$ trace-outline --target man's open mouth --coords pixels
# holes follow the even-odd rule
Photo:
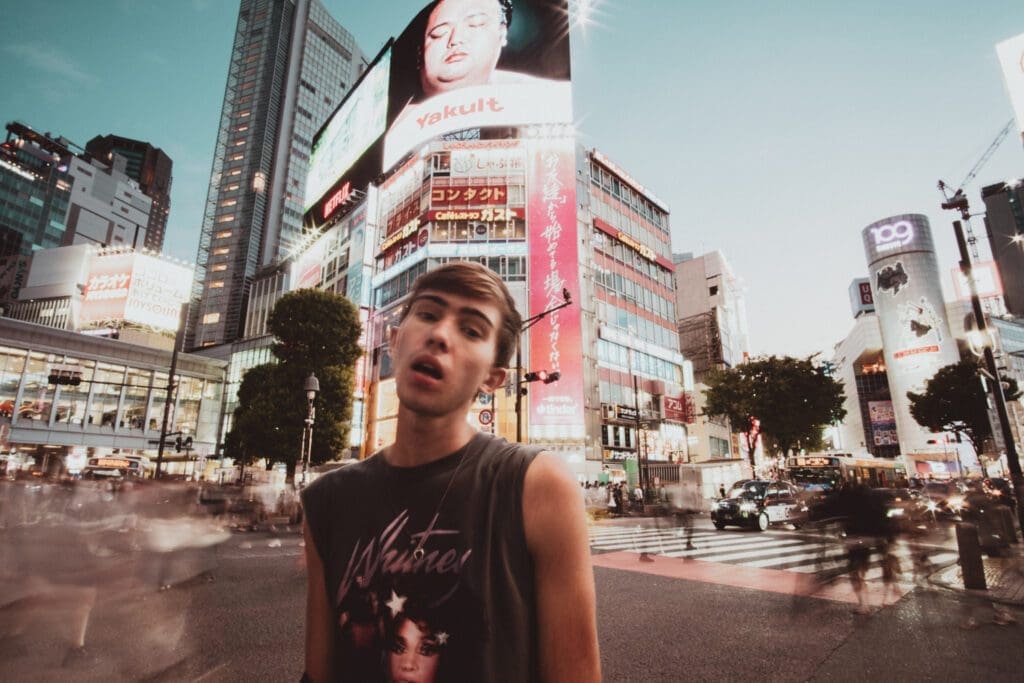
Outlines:
[[[439,368],[429,363],[423,362],[417,362],[412,367],[413,371],[427,375],[435,379],[440,380],[442,377],[442,373]]]

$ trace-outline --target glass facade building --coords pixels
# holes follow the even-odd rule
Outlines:
[[[198,301],[190,321],[186,345],[191,348],[231,342],[243,335],[247,300],[256,270],[289,255],[301,241],[304,187],[313,135],[336,107],[366,64],[352,36],[329,15],[318,0],[241,0],[196,262],[193,298]]]

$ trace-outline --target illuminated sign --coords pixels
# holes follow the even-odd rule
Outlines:
[[[565,302],[563,290],[578,296],[580,280],[576,207],[576,182],[574,144],[572,138],[531,140],[529,173],[527,177],[529,268],[528,315],[534,315]],[[548,384],[538,383],[530,389],[529,436],[540,439],[565,438],[578,439],[584,436],[584,396],[581,315],[579,305],[572,305],[542,317],[531,329],[529,368],[561,373],[559,381]]]
[[[912,348],[904,349],[893,353],[893,357],[896,359],[901,359],[924,354],[940,353],[940,346],[935,344]]]
[[[363,154],[385,131],[387,124],[388,94],[390,78],[391,54],[387,50],[364,76],[358,84],[347,96],[316,138],[311,153],[305,191],[305,209],[307,210],[319,201],[338,180],[343,177]],[[325,218],[333,212],[325,207],[323,214]]]
[[[181,304],[189,299],[192,279],[191,269],[156,257],[137,253],[93,255],[90,261],[79,314],[79,323],[85,325],[99,323],[124,321],[164,331],[177,331]]]
[[[19,167],[4,160],[0,159],[0,166],[28,180],[33,181],[39,180],[39,178],[31,173],[30,173]]]
[[[92,461],[96,467],[109,468],[118,468],[116,469],[130,468],[133,463],[129,460],[114,458],[96,458]]]
[[[820,467],[837,466],[839,462],[838,458],[820,457],[798,457],[796,459],[798,466],[815,467]]]
[[[885,224],[869,228],[874,239],[876,251],[880,253],[894,250],[907,245],[915,238],[914,226],[910,221],[902,220],[891,224]]]
[[[519,140],[496,140],[492,141],[463,141],[458,147],[449,142],[444,148],[450,150],[449,174],[453,177],[499,176],[524,173],[526,168],[525,150],[521,145]]]
[[[462,206],[496,204],[505,204],[507,200],[507,188],[503,185],[479,185],[475,186],[447,187],[434,187],[431,192],[431,206]]]
[[[567,124],[572,122],[572,97],[569,81],[545,81],[537,79],[497,84],[480,85],[438,94],[420,105],[410,104],[405,107],[385,136],[383,166],[388,169],[409,152],[428,140],[460,130],[485,127],[504,127],[537,124]]]
[[[499,6],[488,7],[488,3],[429,3],[419,12],[393,44],[388,129],[384,137],[382,164],[385,171],[428,141],[461,130],[492,127],[508,127],[535,124],[570,124],[573,120],[570,82],[569,13],[567,0],[516,0],[511,6],[512,23],[498,21],[489,12],[501,11]],[[488,8],[487,21],[475,23],[471,41],[458,41],[459,51],[454,52],[447,38],[439,36],[448,27],[460,23],[467,6]],[[460,32],[456,31],[449,38],[458,40]]]
[[[616,237],[627,246],[628,246],[650,261],[655,261],[656,257],[655,252],[651,248],[641,244],[625,233],[618,231]]]
[[[693,400],[690,396],[684,393],[677,397],[666,395],[662,395],[662,413],[665,419],[685,423],[693,423],[695,420],[695,408]]]
[[[501,222],[525,217],[522,209],[499,207],[488,207],[480,209],[455,209],[433,210],[427,212],[427,221],[468,221]]]
[[[351,196],[351,184],[347,181],[343,186],[330,196],[330,198],[324,203],[323,216],[325,220]]]
[[[1001,296],[1004,291],[996,264],[992,261],[973,263],[971,270],[976,292],[980,298],[988,298]],[[958,299],[962,301],[969,301],[972,295],[969,281],[965,274],[958,268],[952,269],[953,281]]]
[[[381,245],[380,249],[381,253],[386,251],[403,240],[410,237],[415,234],[419,227],[420,223],[419,218],[415,218],[400,230],[387,237]]]

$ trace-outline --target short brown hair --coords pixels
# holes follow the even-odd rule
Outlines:
[[[506,285],[496,273],[479,263],[470,261],[453,261],[425,273],[417,278],[403,308],[400,322],[404,320],[410,309],[410,304],[422,291],[429,290],[449,293],[490,302],[498,307],[500,316],[494,367],[507,367],[516,348],[522,324],[522,318]]]

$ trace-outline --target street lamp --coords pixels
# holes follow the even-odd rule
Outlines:
[[[516,401],[515,405],[516,423],[516,442],[522,442],[522,422],[521,417],[523,392],[520,386],[523,382],[519,377],[523,370],[522,363],[522,337],[516,345]],[[520,335],[549,314],[572,304],[571,294],[567,288],[562,289],[563,302],[545,310],[523,321],[520,331]]]
[[[311,373],[304,383],[304,390],[308,403],[308,410],[304,425],[302,446],[300,454],[303,464],[301,483],[301,487],[305,487],[307,483],[308,471],[311,455],[312,445],[313,427],[315,416],[314,400],[320,389],[318,380],[315,374]]]

